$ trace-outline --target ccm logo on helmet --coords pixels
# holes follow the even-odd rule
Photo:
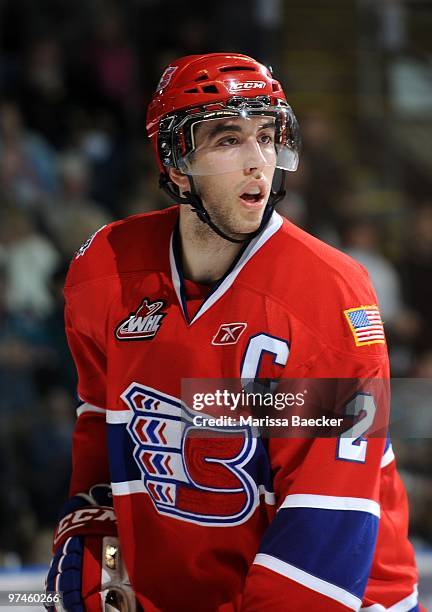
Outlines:
[[[245,81],[247,82],[239,83],[235,83],[230,86],[230,92],[235,92],[243,90],[258,89],[263,89],[266,87],[266,83],[262,81]]]

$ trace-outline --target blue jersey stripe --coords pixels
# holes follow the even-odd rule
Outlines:
[[[108,437],[109,459],[111,479],[112,482],[120,482],[138,480],[142,480],[142,475],[133,456],[135,446],[126,428],[126,424],[108,424]]]
[[[387,433],[386,444],[385,442],[384,454],[387,451],[391,443],[390,435],[391,434]]]
[[[279,558],[283,561],[347,591],[361,599],[367,583],[375,547],[379,521],[376,516],[362,511],[303,508],[283,508],[278,513],[265,534],[259,552]]]
[[[256,482],[257,486],[263,485],[267,491],[273,491],[273,481],[271,468],[266,448],[265,447],[266,441],[261,438],[257,438],[257,444],[255,453],[247,464],[243,468],[253,479]]]

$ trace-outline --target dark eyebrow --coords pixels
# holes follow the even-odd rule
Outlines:
[[[225,132],[230,132],[232,131],[237,132],[241,132],[242,130],[240,126],[236,125],[216,124],[218,125],[214,125],[207,135],[208,138],[213,138],[213,137]]]
[[[270,121],[263,125],[259,126],[258,130],[271,128],[275,127],[275,121]]]
[[[233,124],[235,125],[220,124],[216,124],[218,125],[213,126],[211,130],[207,133],[207,138],[212,138],[222,133],[229,132],[234,132],[241,133],[242,129],[239,125]],[[275,121],[271,121],[259,126],[258,130],[266,129],[270,128],[275,127]]]

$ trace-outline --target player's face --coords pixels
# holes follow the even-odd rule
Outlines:
[[[201,123],[195,133],[195,151],[193,155],[192,169],[193,179],[197,190],[212,219],[220,229],[231,235],[249,233],[254,231],[259,227],[270,193],[273,176],[276,165],[275,132],[274,120],[270,117],[251,117],[247,119],[236,119],[209,121]]]

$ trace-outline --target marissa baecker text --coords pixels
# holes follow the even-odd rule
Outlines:
[[[324,416],[313,418],[304,418],[297,415],[292,415],[288,418],[274,418],[267,416],[258,418],[250,416],[244,416],[234,417],[230,416],[210,417],[202,415],[198,415],[193,418],[193,424],[197,427],[236,427],[240,426],[259,427],[335,427],[340,426],[343,422],[343,418],[331,418]]]

